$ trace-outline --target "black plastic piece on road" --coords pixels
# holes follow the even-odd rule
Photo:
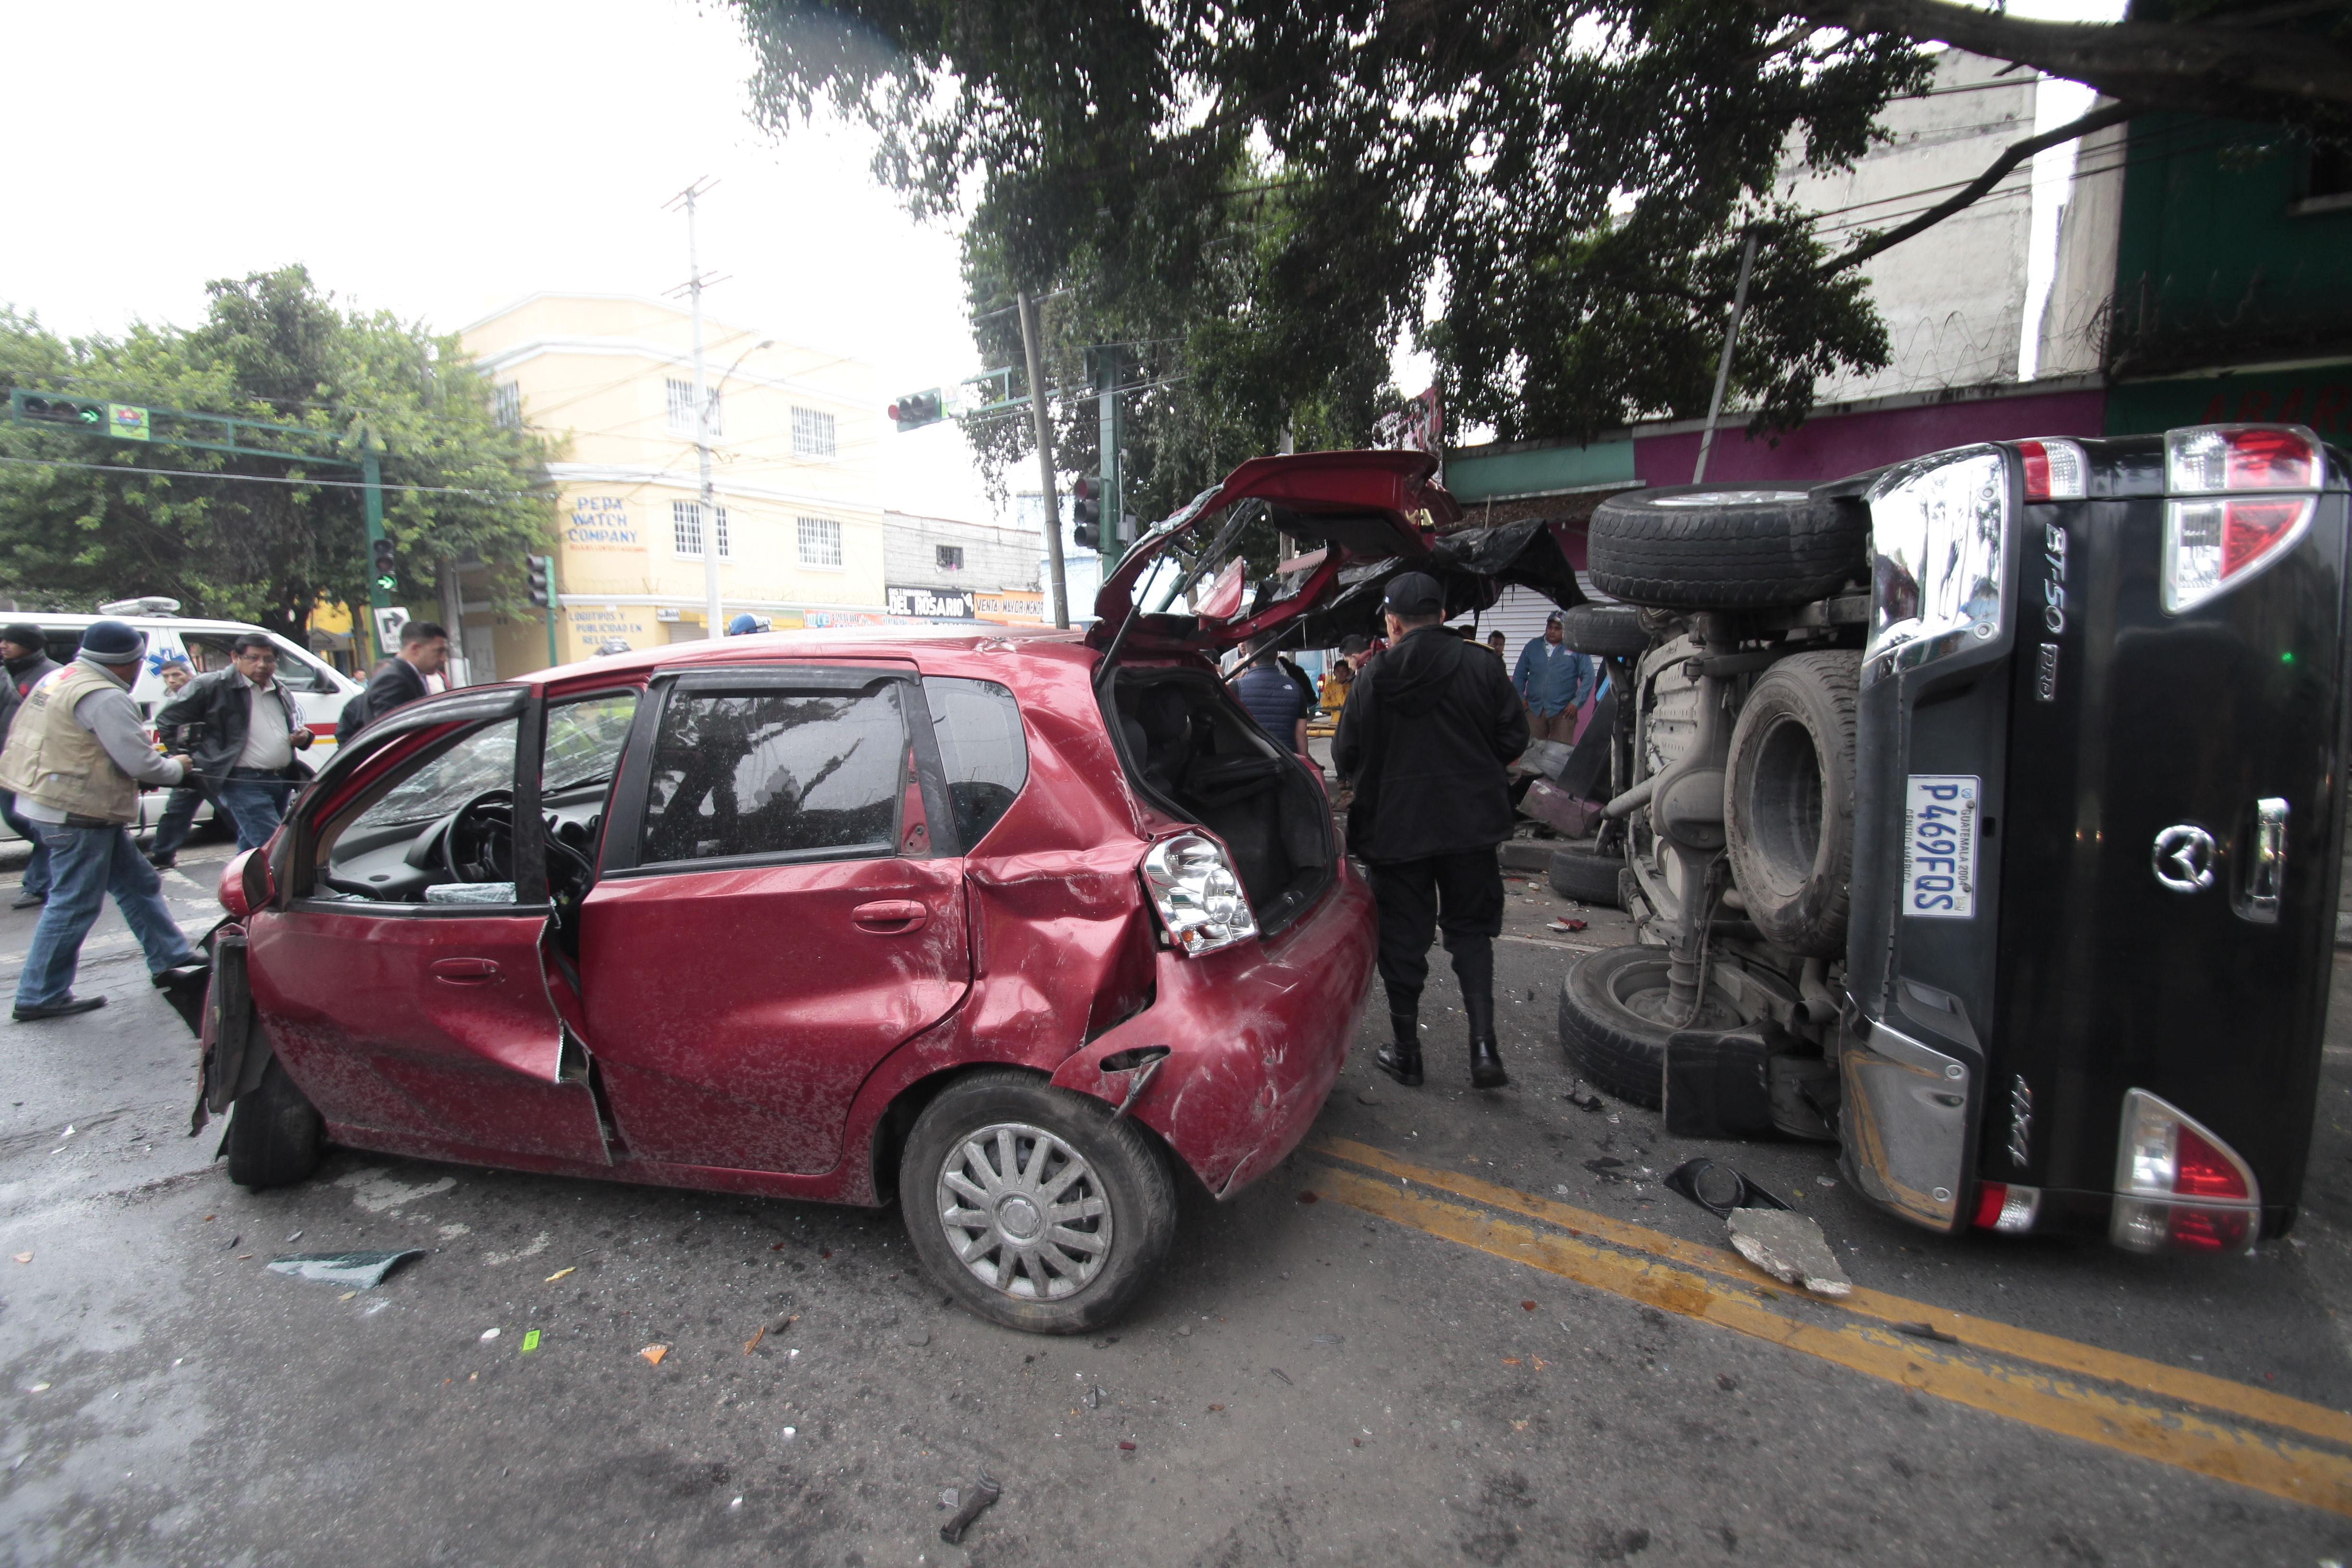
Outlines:
[[[1001,1499],[1002,1489],[998,1483],[982,1471],[977,1482],[954,1516],[940,1529],[940,1540],[950,1544],[960,1544],[966,1531],[984,1511]]]
[[[1694,1158],[1665,1175],[1663,1183],[1720,1218],[1727,1217],[1735,1208],[1769,1208],[1787,1211],[1790,1206],[1732,1167],[1704,1158]]]

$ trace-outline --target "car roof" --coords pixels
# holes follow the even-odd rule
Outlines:
[[[114,616],[29,612],[13,612],[24,620],[47,627],[86,627],[101,620],[120,621],[136,627],[254,632],[283,637],[256,624],[226,620],[163,616]]]
[[[618,655],[601,656],[537,671],[523,679],[535,685],[562,683],[577,678],[654,672],[704,665],[739,663],[747,658],[831,656],[908,659],[913,644],[925,652],[971,652],[986,647],[1001,649],[1030,646],[1065,647],[1083,644],[1083,630],[1031,626],[976,626],[966,624],[927,624],[797,629],[693,641]]]

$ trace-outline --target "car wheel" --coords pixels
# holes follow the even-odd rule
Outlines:
[[[226,1141],[228,1173],[232,1182],[251,1191],[297,1184],[311,1174],[320,1162],[323,1131],[322,1119],[273,1055],[257,1086],[235,1100]]]
[[[1557,848],[1550,858],[1549,879],[1553,889],[1560,896],[1590,904],[1619,908],[1619,873],[1626,868],[1622,853],[1606,854],[1577,847]]]
[[[1633,604],[1680,609],[1785,606],[1807,604],[1864,574],[1869,523],[1867,509],[1854,498],[1815,498],[1801,490],[1673,487],[1614,496],[1596,509],[1590,526],[1589,578],[1601,592]]]
[[[1698,1016],[1686,1023],[1668,1020],[1668,954],[1664,948],[1635,944],[1585,954],[1570,964],[1563,984],[1559,1009],[1559,1036],[1571,1066],[1592,1084],[1614,1097],[1653,1110],[1663,1104],[1664,1052],[1669,1037],[1687,1030],[1730,1031],[1743,1025],[1728,987],[1713,977]]]
[[[1832,651],[1795,655],[1773,665],[1755,684],[1734,728],[1727,770],[1726,829],[1733,873],[1749,917],[1769,940],[1804,956],[1830,958],[1844,955],[1853,845],[1855,740],[1859,653]]]
[[[1639,611],[1632,605],[1581,605],[1562,612],[1563,644],[1572,650],[1596,658],[1636,658],[1648,650],[1652,637],[1639,624]]]
[[[1011,1328],[1035,1332],[1076,1333],[1111,1322],[1131,1304],[1166,1257],[1175,1228],[1175,1187],[1159,1146],[1132,1121],[1113,1120],[1110,1106],[1013,1069],[988,1069],[960,1079],[933,1100],[915,1122],[900,1159],[898,1192],[914,1253],[935,1281],[978,1314]]]

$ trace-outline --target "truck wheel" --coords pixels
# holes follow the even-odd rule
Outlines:
[[[1726,830],[1734,877],[1750,918],[1769,940],[1806,957],[1833,958],[1844,954],[1854,837],[1855,728],[1860,655],[1850,650],[1798,654],[1775,663],[1757,682],[1741,710],[1730,743],[1726,797]]]
[[[1632,605],[1582,605],[1562,612],[1563,644],[1574,651],[1599,658],[1636,658],[1648,650],[1652,639],[1639,624],[1639,611]]]
[[[1605,854],[1572,846],[1555,850],[1550,860],[1549,881],[1557,894],[1583,903],[1619,908],[1618,874],[1626,868],[1623,854]]]
[[[299,1183],[311,1174],[320,1162],[323,1129],[321,1118],[273,1055],[257,1086],[235,1100],[226,1141],[228,1175],[236,1184],[256,1191]]]
[[[1663,948],[1633,944],[1582,955],[1568,968],[1559,1004],[1559,1034],[1570,1062],[1585,1079],[1613,1097],[1653,1110],[1662,1106],[1664,1051],[1668,1037],[1685,1028],[1731,1029],[1742,1023],[1717,988],[1710,986],[1699,1016],[1685,1026],[1664,1021],[1668,993],[1668,956]]]
[[[1010,1328],[1034,1332],[1076,1333],[1111,1322],[1131,1304],[1166,1257],[1175,1228],[1175,1188],[1159,1146],[1132,1121],[1112,1120],[1111,1107],[1014,1069],[986,1069],[961,1078],[929,1102],[911,1130],[900,1162],[898,1191],[910,1243],[932,1279],[978,1314]]]
[[[1815,498],[1801,490],[1734,489],[1721,487],[1670,487],[1617,495],[1601,503],[1592,517],[1589,539],[1589,576],[1593,584],[1612,596],[1637,604],[1680,609],[1769,607],[1807,604],[1864,574],[1869,522],[1867,509],[1853,498]]]

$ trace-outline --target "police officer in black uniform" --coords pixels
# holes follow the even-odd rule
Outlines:
[[[1433,931],[1441,932],[1464,996],[1473,1086],[1489,1089],[1507,1083],[1495,1033],[1492,939],[1500,932],[1504,897],[1496,847],[1512,833],[1514,814],[1505,770],[1530,741],[1526,711],[1499,660],[1443,627],[1444,590],[1427,574],[1406,572],[1389,583],[1382,608],[1391,646],[1359,676],[1345,706],[1334,745],[1334,765],[1355,787],[1349,816],[1349,848],[1366,863],[1379,916],[1379,966],[1389,1001],[1394,1041],[1376,1056],[1377,1066],[1408,1088],[1423,1082],[1417,1014]]]

